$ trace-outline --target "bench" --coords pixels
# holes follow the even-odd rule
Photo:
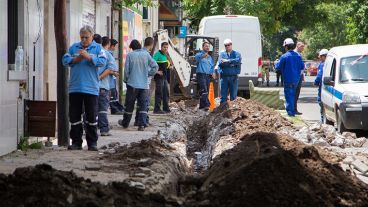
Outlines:
[[[280,99],[280,91],[281,90],[277,89],[259,88],[254,86],[253,82],[250,79],[249,81],[250,99],[253,100],[255,100],[271,108],[278,109],[285,109],[284,100]]]

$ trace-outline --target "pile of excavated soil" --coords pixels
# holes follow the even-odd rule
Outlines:
[[[290,137],[271,133],[255,133],[253,134],[244,136],[239,144],[232,149],[225,152],[217,157],[210,168],[205,174],[203,184],[199,191],[188,202],[188,206],[210,206],[212,207],[223,206],[229,207],[234,206],[361,206],[368,205],[368,186],[350,176],[345,172],[336,164],[331,164],[326,160],[322,159],[317,150],[312,146],[308,146]]]
[[[157,194],[144,194],[141,189],[133,188],[126,183],[121,183],[113,182],[108,185],[104,185],[86,180],[83,178],[77,177],[74,173],[55,170],[51,166],[43,164],[33,167],[19,168],[11,175],[6,176],[0,173],[0,206],[13,207],[62,207],[66,206],[75,207],[124,207],[128,206],[145,207],[155,207],[179,206],[176,201],[167,201],[164,196]]]

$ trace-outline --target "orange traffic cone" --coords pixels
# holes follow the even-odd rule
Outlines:
[[[212,80],[210,83],[208,98],[210,103],[210,108],[209,106],[210,110],[216,109],[215,108],[215,103],[214,92],[214,88]]]

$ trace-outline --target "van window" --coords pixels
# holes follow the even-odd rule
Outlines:
[[[332,78],[332,80],[335,80],[336,74],[336,59],[333,59],[332,65],[331,68],[331,74],[330,74]]]
[[[324,66],[323,74],[327,77],[327,76],[331,76],[331,68],[333,60],[333,57],[331,56],[327,56]]]
[[[339,79],[341,83],[363,82],[368,82],[368,56],[355,56],[351,57],[348,57],[341,60],[340,70],[340,74]]]

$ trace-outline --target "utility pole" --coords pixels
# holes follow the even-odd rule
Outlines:
[[[66,20],[66,0],[55,0],[54,13],[55,36],[56,40],[57,56],[57,114],[58,146],[69,146],[69,128],[68,105],[69,105],[68,98],[68,88],[67,81],[69,74],[68,68],[62,65],[62,56],[66,53],[67,49],[67,43]]]

